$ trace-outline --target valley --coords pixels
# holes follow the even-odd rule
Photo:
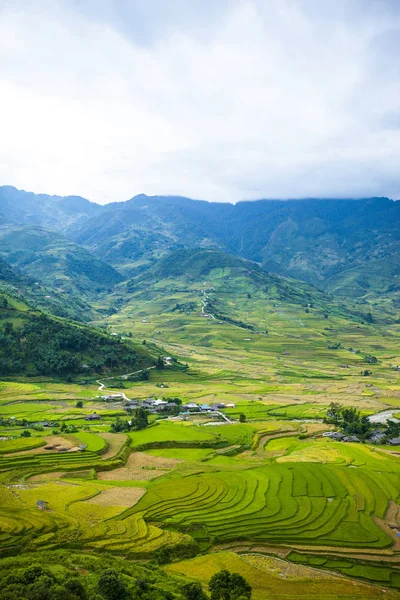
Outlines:
[[[0,238],[0,434],[0,547],[3,569],[15,573],[27,564],[48,565],[58,577],[76,576],[92,599],[101,567],[116,569],[132,588],[143,578],[149,587],[141,598],[185,598],[184,585],[199,581],[206,593],[210,576],[222,569],[237,571],[252,585],[254,600],[398,598],[400,593],[400,445],[396,425],[382,423],[379,415],[400,416],[400,325],[395,287],[356,295],[336,294],[308,277],[293,279],[294,271],[266,270],[263,261],[253,262],[215,241],[208,245],[197,229],[184,227],[188,248],[178,243],[160,243],[160,236],[140,238],[141,250],[121,259],[122,241],[107,250],[82,235],[92,218],[110,228],[113,220],[104,220],[103,208],[82,207],[74,221],[76,199],[50,235],[48,216],[25,236],[15,223],[5,223]],[[174,216],[182,212],[157,200],[151,210]],[[64,280],[57,306],[42,299],[59,293],[60,281]],[[187,213],[208,211],[200,202]],[[397,273],[399,266],[391,255],[386,260]],[[148,197],[134,201],[144,211]],[[67,270],[64,257],[70,256],[74,267]],[[0,584],[11,585],[3,573]],[[8,250],[15,239],[15,254]]]

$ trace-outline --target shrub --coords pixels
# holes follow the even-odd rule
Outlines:
[[[211,600],[251,600],[252,588],[244,578],[239,573],[231,573],[227,570],[221,570],[221,571],[212,576],[209,582],[209,589],[211,593]]]
[[[183,596],[187,600],[206,600],[207,598],[206,594],[203,591],[200,583],[196,582],[192,582],[187,584],[183,586],[182,591]]]
[[[101,575],[98,581],[97,588],[101,596],[107,600],[123,600],[128,597],[128,592],[125,583],[120,579],[119,575],[115,570],[111,569],[106,569]]]

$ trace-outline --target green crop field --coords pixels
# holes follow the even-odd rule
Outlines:
[[[322,423],[331,402],[358,409],[363,416],[390,410],[397,415],[400,404],[400,384],[393,366],[400,362],[400,325],[374,312],[375,323],[367,323],[359,316],[360,307],[321,300],[316,291],[307,310],[297,294],[282,301],[273,285],[268,291],[227,269],[216,269],[206,281],[183,277],[155,280],[150,288],[141,280],[127,292],[125,281],[97,306],[96,314],[102,315],[96,323],[121,336],[131,335],[175,362],[148,371],[148,378],[102,374],[92,378],[78,375],[70,381],[36,375],[31,377],[5,376],[0,383],[0,548],[4,555],[49,555],[71,550],[111,561],[160,561],[166,554],[173,556],[162,577],[174,577],[174,586],[194,579],[206,586],[211,575],[222,567],[240,572],[252,583],[254,599],[348,600],[399,596],[400,454],[393,446],[333,441],[321,435],[333,426]],[[220,403],[223,417],[194,411],[182,415],[150,414],[148,427],[115,430],[117,422],[134,421],[136,414],[124,411],[125,398],[107,402],[99,397],[117,392],[140,403],[148,397],[209,405]],[[99,418],[87,420],[95,412]]]

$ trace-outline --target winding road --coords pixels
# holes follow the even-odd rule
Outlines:
[[[157,367],[153,366],[152,366],[145,369],[142,369],[134,372],[128,373],[118,377],[124,379],[128,378],[129,376],[136,375],[145,371],[146,370],[154,369]],[[96,380],[96,384],[97,382],[99,384],[98,391],[108,392],[109,393],[116,393],[115,390],[109,390],[105,388],[105,383],[104,383],[100,380]],[[125,401],[129,401],[129,399],[124,392],[116,392],[122,395],[121,396]],[[108,377],[104,379],[110,380],[118,378],[117,377]]]

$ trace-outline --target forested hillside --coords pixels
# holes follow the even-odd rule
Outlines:
[[[109,371],[131,371],[149,366],[154,362],[148,351],[142,347],[87,327],[49,316],[39,311],[32,310],[23,302],[0,292],[0,375],[23,374],[34,375],[73,376],[79,373],[103,373]]]

